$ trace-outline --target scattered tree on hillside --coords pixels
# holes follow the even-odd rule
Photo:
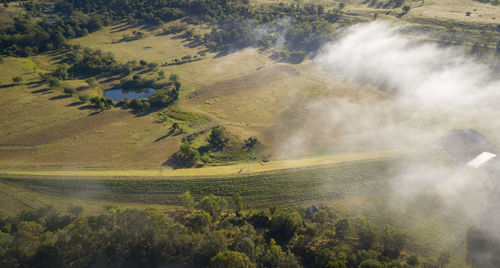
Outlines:
[[[188,191],[187,191],[180,195],[179,196],[179,197],[181,200],[182,205],[185,209],[190,210],[194,208],[195,204],[195,202],[190,192]]]
[[[226,131],[225,127],[221,126],[219,127],[213,128],[209,136],[208,141],[211,147],[216,150],[220,150],[224,148],[228,141],[228,139],[226,136]]]
[[[22,77],[18,76],[17,76],[12,79],[13,83],[19,83],[23,81]]]
[[[207,196],[206,196],[200,200],[199,205],[198,203],[199,208],[208,213],[213,217],[218,217],[221,213],[223,211],[227,208],[228,204],[225,198],[217,196],[211,194]]]

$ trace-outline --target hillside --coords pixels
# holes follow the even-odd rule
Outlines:
[[[492,226],[500,222],[496,214],[497,184],[496,175],[467,167],[440,152],[431,145],[457,130],[470,129],[496,146],[500,145],[499,125],[500,7],[495,1],[455,0],[349,0],[343,1],[207,0],[131,1],[51,0],[47,1],[3,1],[0,10],[0,239],[0,267],[29,267],[65,243],[62,235],[55,240],[57,229],[67,237],[82,222],[99,232],[127,222],[91,227],[94,217],[109,218],[108,224],[125,215],[147,215],[163,223],[151,228],[181,228],[188,239],[216,239],[225,245],[202,254],[195,248],[185,244],[187,255],[160,253],[155,265],[231,267],[213,263],[233,251],[251,267],[493,267],[494,257],[482,260],[474,254],[492,236],[488,250],[498,250]],[[67,252],[59,260],[77,259],[60,267],[94,265],[126,267],[143,265],[154,257],[135,258],[135,252],[118,243],[120,261],[103,253],[102,248],[93,252],[96,262]],[[252,254],[237,247],[235,241],[236,229],[255,227]],[[33,225],[35,246],[12,250],[24,227]],[[287,241],[280,241],[273,226],[280,219],[298,224]],[[359,217],[370,221],[377,233],[370,248],[362,246],[364,226]],[[329,217],[322,226],[305,209],[317,206]],[[276,238],[280,246],[273,265],[268,258]],[[159,244],[150,244],[151,251],[162,249],[169,234]],[[342,236],[342,225],[351,223],[351,233]],[[51,230],[50,220],[60,220],[61,227]]]

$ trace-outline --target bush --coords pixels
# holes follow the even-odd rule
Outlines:
[[[185,166],[191,167],[193,166],[199,161],[200,157],[199,152],[188,143],[185,143],[181,144],[180,150],[176,155],[179,161]]]
[[[226,251],[219,253],[210,260],[210,267],[217,268],[254,268],[255,264],[252,263],[247,255],[243,253],[232,251]]]
[[[280,241],[287,241],[291,239],[299,229],[302,224],[302,219],[299,213],[294,211],[295,212],[287,213],[282,212],[272,217],[270,224],[270,230],[272,237]]]
[[[208,141],[211,147],[216,150],[220,150],[224,148],[228,141],[228,139],[226,136],[225,131],[226,131],[225,127],[220,126],[220,127],[213,128],[209,136]]]
[[[65,87],[63,91],[64,94],[65,92],[65,94],[70,96],[77,93],[76,89],[68,87]]]
[[[22,77],[18,76],[15,77],[11,80],[15,83],[19,83],[23,81]]]
[[[81,103],[87,103],[89,101],[90,97],[87,95],[79,95],[79,99]]]
[[[208,213],[213,217],[216,217],[220,215],[222,211],[226,209],[228,205],[228,204],[225,198],[217,196],[210,194],[209,196],[205,196],[199,203],[199,208]]]

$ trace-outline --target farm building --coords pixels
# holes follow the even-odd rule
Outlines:
[[[431,146],[446,154],[453,159],[458,162],[472,167],[477,168],[492,164],[494,159],[495,161],[500,152],[496,145],[487,140],[485,137],[478,132],[472,129],[462,129],[458,130],[452,130],[434,142]]]

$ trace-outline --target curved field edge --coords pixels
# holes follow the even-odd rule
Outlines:
[[[404,158],[388,158],[365,161],[348,162],[329,166],[243,176],[202,178],[96,178],[30,177],[0,177],[0,193],[10,192],[12,198],[17,198],[35,207],[40,203],[47,205],[57,202],[77,202],[88,204],[92,210],[99,204],[150,206],[158,206],[164,209],[172,209],[181,204],[178,195],[189,190],[197,201],[203,196],[213,194],[225,197],[230,201],[233,194],[238,193],[243,197],[244,208],[248,210],[261,209],[276,205],[282,208],[291,207],[306,207],[312,204],[322,204],[335,207],[342,215],[364,215],[380,226],[390,221],[392,225],[404,229],[413,240],[410,247],[430,257],[436,250],[451,247],[460,243],[464,233],[462,226],[454,226],[453,219],[443,219],[438,211],[433,211],[424,201],[404,212],[391,209],[393,180],[404,164]]]
[[[259,208],[271,205],[282,205],[286,206],[295,205],[305,201],[319,201],[323,199],[357,198],[363,196],[377,193],[383,190],[385,184],[387,173],[391,168],[394,159],[377,160],[344,163],[327,167],[319,167],[243,176],[202,178],[191,177],[187,178],[107,178],[69,177],[71,178],[43,176],[23,177],[9,176],[1,178],[0,181],[7,184],[14,184],[32,191],[36,192],[69,197],[73,196],[78,199],[105,200],[121,202],[137,202],[155,204],[164,204],[179,205],[178,195],[188,190],[197,198],[210,194],[230,197],[237,192],[244,198],[247,205],[253,208]]]
[[[325,156],[313,157],[265,162],[244,162],[232,165],[218,166],[208,166],[201,168],[195,168],[175,169],[160,167],[153,169],[96,169],[88,168],[72,169],[68,167],[62,169],[52,168],[20,169],[0,168],[0,176],[37,176],[70,177],[117,177],[124,178],[153,177],[157,178],[166,177],[206,177],[248,175],[275,172],[280,172],[292,169],[312,168],[343,163],[344,162],[364,161],[381,158],[387,158],[398,157],[412,153],[414,149],[394,149],[368,152],[350,153]]]

